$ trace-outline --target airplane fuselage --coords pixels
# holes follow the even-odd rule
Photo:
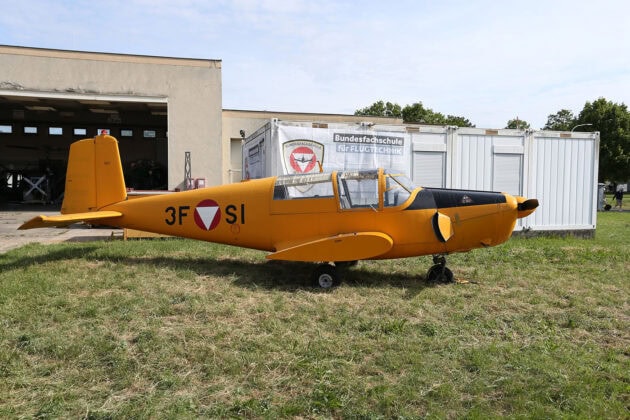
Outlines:
[[[517,219],[532,213],[538,205],[538,201],[496,192],[417,188],[405,175],[388,170],[344,171],[287,175],[182,192],[133,197],[126,191],[117,142],[113,137],[103,135],[71,144],[64,199],[60,215],[50,216],[40,215],[24,223],[19,229],[69,225],[78,222],[102,224],[268,251],[268,259],[333,263],[317,265],[316,282],[321,287],[328,288],[339,283],[335,268],[339,263],[367,259],[381,259],[433,255],[434,264],[425,277],[430,281],[450,282],[454,274],[446,267],[445,254],[501,244],[510,238]]]
[[[262,250],[272,252],[320,238],[355,232],[381,232],[392,238],[393,245],[389,251],[374,258],[396,258],[432,254],[444,254],[499,244],[509,239],[516,221],[517,200],[508,194],[444,190],[416,189],[404,203],[386,208],[381,201],[380,205],[343,209],[338,194],[327,197],[309,197],[294,199],[274,199],[274,177],[228,185],[127,200],[101,209],[121,212],[123,216],[107,223],[112,225]],[[437,210],[451,219],[453,234],[447,241],[439,241],[431,221]],[[484,200],[465,202],[477,199],[477,194],[483,195]],[[451,199],[434,199],[441,194]]]

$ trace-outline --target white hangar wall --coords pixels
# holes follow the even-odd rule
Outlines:
[[[0,95],[23,96],[93,100],[103,99],[145,102],[166,102],[168,109],[168,189],[183,188],[185,152],[190,150],[192,158],[192,177],[197,178],[206,178],[208,184],[220,184],[228,180],[223,177],[230,165],[223,158],[230,150],[224,151],[221,139],[222,110],[221,61],[68,51],[0,46],[0,67],[2,71],[0,78]]]

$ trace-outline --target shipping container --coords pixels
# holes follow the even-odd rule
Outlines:
[[[596,227],[599,141],[599,132],[584,133],[526,130],[468,128],[449,126],[402,125],[377,125],[369,123],[329,123],[306,121],[300,122],[273,119],[243,141],[243,175],[245,179],[285,174],[308,173],[323,171],[384,168],[398,170],[409,175],[418,186],[506,192],[540,200],[541,205],[533,215],[519,221],[516,230],[537,231],[571,231],[592,236]]]

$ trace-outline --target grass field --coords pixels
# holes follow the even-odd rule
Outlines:
[[[363,263],[347,272],[343,285],[329,292],[310,288],[310,264],[266,263],[263,253],[186,240],[120,241],[27,246],[0,256],[0,417],[77,418],[283,417],[440,418],[532,417],[629,418],[630,409],[630,213],[608,212],[599,214],[597,236],[593,240],[553,238],[514,239],[502,246],[448,257],[456,278],[467,284],[429,285],[423,281],[430,257]]]

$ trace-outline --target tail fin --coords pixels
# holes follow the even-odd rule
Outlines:
[[[71,145],[66,178],[65,194],[61,210],[62,214],[82,213],[97,211],[108,205],[124,200],[127,195],[117,141],[114,137],[106,135],[99,135],[94,138],[77,141]]]

